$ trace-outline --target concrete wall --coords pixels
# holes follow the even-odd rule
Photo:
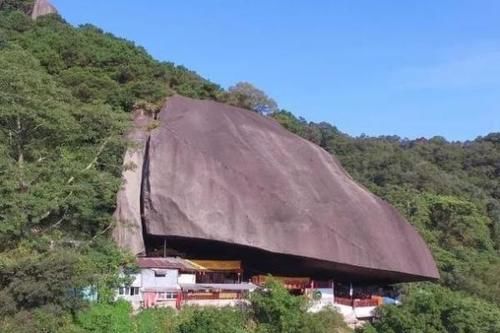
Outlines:
[[[143,300],[143,291],[148,288],[169,289],[179,289],[177,279],[178,281],[178,270],[160,270],[167,273],[164,277],[155,276],[155,271],[152,269],[142,269],[140,273],[134,274],[131,276],[133,280],[130,286],[139,288],[139,295],[119,295],[118,289],[116,292],[116,299],[122,299],[130,302],[135,310],[139,309]],[[175,307],[175,300],[169,301],[162,301],[158,306],[171,306]]]
[[[317,288],[314,290],[317,290],[321,292],[322,296],[321,301],[325,302],[329,302],[333,303],[334,301],[334,293],[333,288]]]
[[[141,272],[136,274],[129,275],[132,279],[132,283],[131,283],[130,287],[135,287],[139,288],[139,294],[135,295],[120,295],[118,291],[117,289],[116,291],[116,299],[122,299],[127,301],[131,303],[134,309],[140,308],[139,307],[142,300],[142,294],[140,291],[140,289],[142,285],[142,276]],[[125,276],[122,272],[121,276],[125,278]]]
[[[208,306],[222,307],[226,306],[236,306],[250,303],[246,300],[231,299],[223,300],[225,299],[221,299],[219,300],[188,300],[183,302],[183,305],[187,305]]]
[[[334,293],[333,288],[316,288],[313,290],[317,291],[316,290],[321,292],[321,298],[318,300],[313,300],[310,308],[309,311],[313,312],[317,312],[324,308],[329,306],[333,307],[334,303]]]
[[[142,277],[141,273],[136,273],[138,274],[134,274],[130,277],[133,277],[133,281],[131,285],[133,287],[139,287],[139,289],[142,285]]]
[[[378,307],[372,306],[368,306],[366,307],[356,307],[354,310],[354,312],[356,316],[356,318],[360,319],[365,318],[369,318],[373,317],[375,310]]]
[[[196,282],[196,275],[194,274],[180,274],[178,280],[179,284],[195,284]]]
[[[166,272],[166,276],[162,277],[155,276],[155,271],[151,269],[142,269],[142,289],[155,288],[174,289],[178,289],[178,271],[172,269],[160,270]]]
[[[142,300],[142,293],[137,294],[139,295],[121,295],[117,294],[116,299],[122,299],[127,301],[131,303],[134,309],[137,309],[139,306]]]
[[[156,307],[161,307],[159,308],[168,307],[176,309],[176,300],[162,300],[157,302]]]

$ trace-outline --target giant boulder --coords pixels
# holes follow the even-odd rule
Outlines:
[[[335,157],[316,145],[289,132],[273,120],[256,113],[219,103],[174,96],[169,99],[158,115],[159,126],[151,132],[144,166],[141,197],[143,230],[150,235],[210,240],[261,250],[268,253],[318,261],[335,271],[347,272],[354,276],[373,276],[392,281],[407,281],[439,278],[435,263],[427,246],[413,227],[391,206],[354,181]],[[142,234],[138,233],[120,244],[125,247],[138,242],[129,240],[134,237],[142,238]]]

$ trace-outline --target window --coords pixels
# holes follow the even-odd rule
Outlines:
[[[167,273],[167,271],[162,269],[154,269],[155,278],[156,277],[165,277]]]
[[[172,300],[176,299],[177,295],[177,293],[175,292],[159,292],[158,295],[158,299],[161,300]]]
[[[130,296],[139,295],[139,287],[120,287],[118,293],[123,296]]]

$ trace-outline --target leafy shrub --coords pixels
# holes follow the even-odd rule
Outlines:
[[[177,331],[179,333],[243,333],[247,332],[246,327],[246,319],[244,313],[237,309],[233,308],[215,308],[211,307],[199,308],[188,308],[182,311],[179,325]]]
[[[387,305],[378,310],[380,319],[359,331],[366,333],[378,332],[383,333],[414,332],[429,332],[452,333],[459,332],[490,333],[499,332],[500,326],[500,311],[492,304],[474,299],[457,292],[453,292],[445,288],[437,286],[424,286],[411,289],[402,306]]]
[[[37,309],[33,312],[25,311],[20,311],[13,316],[9,317],[2,321],[0,321],[0,332],[5,333],[31,333],[35,332],[40,333],[85,333],[82,329],[74,324],[71,316],[66,312],[57,307],[51,306],[48,306]]]
[[[78,316],[77,321],[81,328],[88,332],[99,333],[129,333],[134,331],[134,326],[131,313],[131,307],[129,303],[124,301],[120,301],[113,304],[98,303],[90,307],[87,311],[81,312]]]
[[[291,295],[277,280],[270,279],[266,284],[264,289],[255,291],[251,296],[251,308],[255,322],[259,324],[259,329],[271,333],[323,333],[336,332],[340,329],[345,329],[346,326],[341,315],[332,309],[325,309],[317,313],[311,313],[307,311],[308,307],[308,301],[304,298]]]
[[[136,333],[152,333],[156,332],[167,333],[176,333],[179,319],[177,315],[173,309],[169,308],[163,308],[159,309],[147,309],[142,311],[135,316],[135,321]]]

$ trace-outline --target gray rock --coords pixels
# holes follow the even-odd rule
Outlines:
[[[114,215],[116,225],[113,231],[113,237],[120,247],[130,250],[134,254],[145,254],[145,247],[143,237],[141,213],[141,188],[142,184],[144,160],[149,134],[148,127],[153,119],[142,110],[137,110],[134,114],[133,126],[128,135],[129,146],[124,157],[123,184],[117,196],[117,208]]]
[[[36,0],[31,15],[32,19],[35,19],[41,16],[47,15],[49,14],[53,14],[57,13],[57,9],[47,0]]]
[[[240,245],[271,252],[330,263],[333,271],[338,269],[360,276],[364,274],[394,281],[403,281],[434,279],[439,277],[434,260],[426,244],[411,225],[391,206],[354,181],[342,167],[336,158],[318,146],[291,133],[272,120],[253,112],[210,101],[202,101],[175,96],[170,98],[159,114],[160,126],[152,131],[143,182],[144,228],[149,235],[182,237],[211,240]],[[125,235],[123,245],[133,244],[132,251],[138,253],[143,251],[143,247],[135,247],[140,241],[133,241]]]

